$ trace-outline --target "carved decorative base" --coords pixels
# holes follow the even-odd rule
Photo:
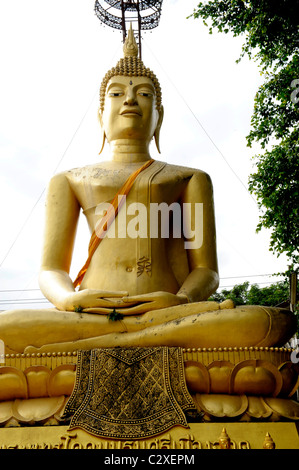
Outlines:
[[[263,421],[267,422],[288,421],[299,422],[299,403],[292,398],[299,385],[298,366],[290,361],[292,349],[280,348],[224,348],[222,349],[185,349],[184,354],[186,382],[204,422],[208,423],[226,420],[242,422]],[[77,354],[60,352],[37,355],[6,355],[5,362],[0,368],[0,426],[8,428],[35,425],[64,425],[61,417],[65,404],[73,389],[75,379]]]
[[[241,395],[209,394],[197,394],[191,395],[201,416],[200,422],[218,422],[224,420],[228,420],[236,422],[267,422],[290,421],[299,422],[299,404],[296,400],[268,397],[261,397]],[[66,422],[61,419],[66,402],[69,398],[64,396],[52,397],[21,399],[17,399],[0,403],[0,427],[14,427],[40,425],[64,425]]]

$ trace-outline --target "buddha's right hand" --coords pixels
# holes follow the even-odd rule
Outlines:
[[[115,308],[123,307],[125,305],[122,299],[128,296],[128,293],[123,291],[105,291],[89,289],[85,289],[75,292],[69,293],[66,298],[64,303],[63,310],[70,311],[83,312],[87,309],[92,309],[93,313],[106,314],[110,312]]]

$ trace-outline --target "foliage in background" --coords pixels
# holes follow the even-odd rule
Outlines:
[[[210,301],[222,302],[227,299],[231,299],[235,305],[259,305],[273,307],[278,306],[289,309],[290,289],[287,277],[284,281],[278,282],[265,287],[261,287],[257,284],[250,285],[248,281],[244,282],[245,283],[235,285],[232,289],[224,289],[216,291],[209,299]],[[297,314],[298,321],[297,334],[299,334],[298,304],[295,310],[296,315]],[[297,299],[299,296],[299,283],[297,286]]]
[[[231,299],[237,305],[253,305],[276,306],[285,302],[288,302],[289,296],[289,285],[287,281],[283,281],[264,287],[260,287],[256,284],[250,285],[248,281],[244,282],[245,283],[235,285],[231,290],[224,289],[215,293],[210,298],[210,300],[221,302],[227,299]]]
[[[264,78],[264,82],[257,91],[254,102],[254,110],[251,120],[251,129],[246,142],[251,147],[254,141],[260,145],[263,153],[254,157],[256,168],[249,178],[249,191],[256,196],[261,213],[257,231],[264,227],[271,230],[269,249],[278,256],[285,253],[293,270],[298,269],[299,261],[299,209],[299,154],[298,145],[299,129],[298,125],[299,111],[299,31],[298,22],[299,0],[212,0],[199,3],[191,16],[201,18],[211,34],[214,29],[222,32],[244,37],[244,42],[239,60],[245,55],[257,61]]]

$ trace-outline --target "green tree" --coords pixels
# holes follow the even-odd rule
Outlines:
[[[249,286],[249,282],[246,281],[245,283],[239,284],[235,286],[230,290],[224,289],[220,291],[215,292],[210,298],[210,300],[215,300],[213,301],[221,302],[227,299],[232,299],[236,306],[237,305],[245,305],[247,302],[248,290]]]
[[[244,41],[239,60],[245,55],[256,60],[264,77],[264,83],[257,91],[254,102],[254,110],[251,120],[251,129],[246,142],[251,147],[254,141],[259,143],[263,153],[254,157],[256,166],[255,172],[249,176],[249,191],[256,196],[261,213],[257,230],[259,231],[264,227],[271,230],[269,249],[278,256],[285,252],[293,269],[298,269],[299,259],[299,216],[298,212],[299,202],[299,150],[298,145],[299,129],[298,125],[299,111],[299,33],[298,20],[299,0],[213,0],[199,3],[191,16],[201,18],[211,34],[215,28],[220,32],[231,33],[235,36],[243,35]]]
[[[273,307],[284,303],[288,303],[289,299],[289,283],[286,281],[277,282],[265,287],[261,287],[257,284],[250,285],[248,281],[244,282],[244,283],[235,285],[231,290],[224,289],[213,294],[209,299],[219,302],[221,302],[227,299],[231,299],[237,305],[258,305],[271,306]]]

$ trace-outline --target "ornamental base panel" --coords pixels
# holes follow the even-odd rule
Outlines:
[[[293,350],[285,348],[226,348],[221,349],[183,349],[183,360],[186,383],[198,414],[193,420],[188,419],[189,427],[175,426],[162,433],[143,439],[118,439],[101,438],[91,434],[81,428],[70,429],[70,424],[63,415],[67,403],[74,387],[78,357],[77,353],[50,353],[39,355],[7,354],[0,368],[0,448],[106,449],[165,449],[188,450],[225,448],[238,449],[260,449],[267,448],[290,449],[299,449],[298,427],[299,423],[298,378],[298,364],[292,361]]]

